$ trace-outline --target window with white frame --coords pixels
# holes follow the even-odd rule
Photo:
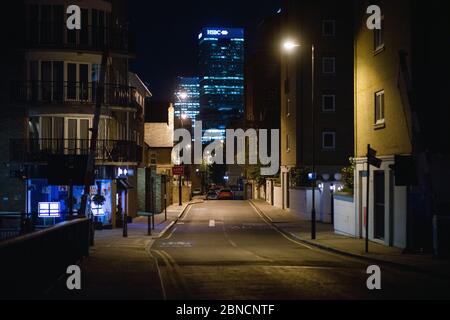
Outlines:
[[[333,94],[326,94],[322,95],[322,111],[325,112],[335,112],[336,108],[336,96]]]
[[[335,27],[336,29],[336,24],[335,20],[323,20],[322,27],[322,32],[323,36],[327,37],[331,37],[335,36],[335,31],[336,33]]]
[[[325,150],[335,150],[336,146],[336,133],[332,131],[327,131],[322,133],[322,148]]]
[[[385,123],[385,94],[384,90],[375,93],[375,125],[384,125]]]
[[[334,74],[336,70],[336,69],[335,65],[336,61],[335,57],[324,57],[322,60],[322,65],[323,73],[326,74]]]

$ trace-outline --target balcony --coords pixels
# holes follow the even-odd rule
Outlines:
[[[89,155],[90,140],[74,139],[14,139],[10,141],[10,161],[18,163],[43,163],[47,162],[51,156]],[[97,144],[95,160],[101,163],[139,163],[142,161],[143,153],[142,147],[137,145],[135,141],[109,140],[99,140]]]
[[[134,55],[135,51],[135,37],[129,30],[122,28],[112,28],[100,26],[82,26],[82,30],[68,30],[65,23],[56,23],[36,22],[34,23],[29,23],[29,27],[26,30],[25,47],[29,49],[61,49],[79,51],[86,51],[103,52],[106,48],[110,52],[115,52],[123,54],[129,54]]]
[[[11,95],[13,101],[21,103],[40,104],[74,104],[81,105],[79,104],[93,105],[96,103],[97,93],[97,83],[81,82],[75,82],[53,81],[49,82],[43,81],[27,81],[23,82],[17,82],[12,85],[12,91]],[[103,102],[104,106],[112,107],[137,108],[138,105],[134,97],[135,88],[127,86],[109,84],[105,84],[105,90]]]

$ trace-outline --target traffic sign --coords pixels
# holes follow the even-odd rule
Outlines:
[[[172,169],[173,176],[174,175],[184,175],[184,166],[174,166]]]

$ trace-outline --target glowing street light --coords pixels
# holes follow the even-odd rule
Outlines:
[[[186,92],[180,92],[176,95],[182,100],[186,100],[188,97],[188,93]]]
[[[284,51],[289,52],[291,52],[295,50],[296,48],[300,46],[300,45],[293,41],[289,39],[288,39],[284,41],[283,46]]]
[[[316,141],[315,132],[316,128],[315,119],[316,116],[315,105],[315,47],[313,43],[311,46],[311,64],[312,68],[311,73],[311,99],[312,117],[311,121],[312,125],[312,144],[313,148],[312,155],[312,198],[311,221],[311,237],[314,241],[316,238],[316,215],[315,194],[315,190],[317,186],[316,161]],[[299,43],[297,43],[291,39],[286,39],[283,43],[283,51],[288,54],[293,52],[297,48],[301,46]],[[289,66],[288,59],[286,59],[286,83],[285,81],[287,99],[289,96],[289,89],[290,85],[289,76]]]

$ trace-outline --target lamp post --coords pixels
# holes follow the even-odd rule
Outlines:
[[[179,205],[181,208],[182,204],[182,176],[180,173],[179,178],[178,192],[179,200]],[[188,93],[186,92],[179,92],[174,95],[177,97],[179,103],[183,103],[188,97]],[[188,116],[184,113],[181,113],[184,111],[180,109],[180,120],[181,126],[184,130],[184,120],[186,120]],[[179,165],[181,165],[181,158],[178,164]]]
[[[316,201],[315,193],[317,181],[316,168],[316,127],[315,120],[316,122],[315,107],[315,47],[313,43],[311,46],[311,111],[312,117],[311,121],[312,131],[312,176],[312,199],[311,222],[311,236],[312,240],[316,240],[316,208],[315,199]],[[289,38],[283,42],[283,49],[287,54],[291,53],[299,47],[302,46]],[[288,70],[288,64],[286,60],[286,82],[285,86],[289,86]],[[289,90],[286,90],[286,94],[289,94]]]

